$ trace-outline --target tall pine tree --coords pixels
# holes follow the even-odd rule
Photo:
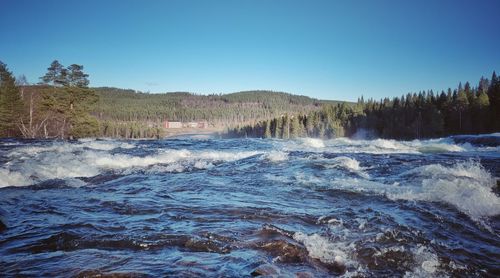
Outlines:
[[[22,115],[22,111],[23,105],[21,98],[19,89],[16,85],[15,79],[12,74],[8,69],[6,65],[0,61],[0,136],[5,136],[9,137],[18,135],[19,131],[17,128],[17,124],[19,119]]]

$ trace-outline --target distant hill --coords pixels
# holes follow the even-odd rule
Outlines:
[[[93,88],[99,96],[99,102],[94,105],[90,111],[100,120],[127,122],[160,122],[165,120],[185,122],[199,120],[206,120],[213,126],[223,127],[255,122],[276,117],[285,114],[304,114],[310,111],[318,110],[324,104],[333,104],[339,102],[321,100],[299,95],[295,95],[287,93],[261,90],[239,92],[227,94],[221,94],[201,95],[184,92],[177,92],[153,94],[138,92],[131,90],[108,87]]]

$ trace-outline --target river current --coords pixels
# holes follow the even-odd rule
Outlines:
[[[216,277],[245,277],[258,275],[312,277],[340,276],[351,277],[441,277],[500,276],[500,202],[498,180],[500,176],[500,133],[414,141],[333,139],[323,140],[306,138],[297,140],[221,139],[194,136],[174,139],[123,141],[118,140],[32,141],[5,139],[0,141],[0,276],[103,276],[110,274],[129,276]]]

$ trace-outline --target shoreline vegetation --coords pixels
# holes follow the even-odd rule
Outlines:
[[[250,125],[243,125],[228,131],[228,137],[252,137],[288,139],[302,137],[309,137],[329,139],[339,137],[396,139],[401,140],[423,139],[443,137],[452,135],[493,133],[500,131],[500,80],[494,71],[490,80],[482,76],[476,87],[467,82],[463,86],[461,82],[456,89],[438,92],[432,90],[415,93],[409,93],[400,97],[386,98],[377,101],[372,99],[366,100],[362,97],[354,104],[339,103],[334,105],[324,105],[318,110],[307,113],[285,114]]]
[[[439,92],[430,90],[411,93],[398,97],[378,100],[359,98],[356,103],[324,100],[274,91],[250,91],[227,94],[200,95],[183,92],[153,94],[108,87],[90,88],[88,76],[81,65],[75,64],[65,67],[56,60],[51,63],[39,84],[29,84],[23,75],[15,79],[4,63],[0,63],[0,137],[58,139],[97,138],[150,139],[169,138],[191,134],[212,135],[229,138],[253,137],[290,139],[302,137],[310,137],[328,139],[338,137],[401,139],[405,140],[442,137],[452,135],[500,132],[500,80],[494,71],[490,80],[482,77],[476,85],[460,83],[457,88]],[[204,128],[164,128],[167,121],[189,122],[202,120],[208,124]]]

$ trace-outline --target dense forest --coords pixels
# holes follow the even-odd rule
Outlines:
[[[165,131],[162,127],[163,121],[207,121],[210,127],[227,130],[227,137],[240,137],[287,138],[306,137],[332,138],[343,136],[352,136],[362,130],[367,136],[400,139],[429,138],[455,134],[473,134],[500,131],[500,80],[494,71],[491,79],[481,78],[475,87],[468,82],[455,88],[436,93],[431,90],[408,94],[390,99],[386,98],[378,101],[361,97],[357,103],[326,101],[279,92],[265,91],[251,91],[225,94],[200,95],[183,92],[152,94],[107,87],[89,88],[88,76],[83,70],[83,66],[75,64],[65,67],[55,60],[37,85],[30,85],[23,76],[15,79],[4,63],[0,63],[0,137],[57,138],[67,139],[89,137],[142,138],[161,138]]]
[[[100,136],[134,138],[162,136],[163,129],[159,128],[165,120],[182,122],[199,121],[207,121],[210,127],[222,131],[240,125],[246,124],[251,125],[263,120],[275,117],[285,113],[305,113],[321,109],[322,105],[329,103],[338,103],[334,101],[322,101],[307,97],[278,92],[266,91],[250,91],[227,94],[200,95],[184,92],[178,92],[158,94],[151,94],[115,88],[103,87],[94,89],[100,100],[90,108],[90,113],[100,121]]]
[[[99,126],[97,120],[88,113],[89,106],[98,100],[94,91],[88,88],[88,75],[83,72],[83,66],[75,64],[65,67],[56,60],[51,64],[46,73],[41,79],[41,85],[28,87],[26,78],[22,76],[16,80],[5,64],[0,61],[0,136],[7,137],[44,138],[77,138],[93,136],[99,132]]]
[[[103,88],[94,88],[100,100],[91,107],[91,113],[104,125],[115,125],[119,123],[134,123],[151,126],[160,126],[164,120],[185,122],[194,121],[207,121],[211,127],[222,129],[244,124],[254,124],[259,121],[275,117],[285,113],[306,113],[320,109],[323,104],[337,103],[333,101],[322,101],[304,96],[299,96],[281,92],[263,91],[250,91],[227,94],[198,95],[184,92],[179,92],[159,94],[151,94],[114,88],[102,87]]]
[[[320,110],[322,105],[338,103],[334,101],[317,100],[309,97],[269,91],[250,91],[225,94],[200,95],[183,92],[152,94],[109,87],[89,88],[88,75],[83,72],[83,66],[74,64],[66,68],[56,60],[49,67],[46,74],[40,78],[40,84],[29,85],[24,76],[15,79],[5,64],[1,63],[2,87],[0,94],[0,112],[2,116],[0,137],[49,138],[111,137],[122,138],[159,138],[164,135],[163,122],[167,120],[184,122],[195,121],[206,121],[210,127],[220,131],[240,125],[253,125],[260,121],[288,113],[307,113]]]
[[[500,80],[494,71],[491,79],[481,78],[476,87],[467,82],[463,86],[461,82],[455,90],[450,89],[436,93],[431,90],[412,93],[391,99],[387,98],[377,101],[370,99],[366,101],[361,97],[355,105],[347,105],[342,103],[323,105],[320,110],[303,113],[284,114],[269,120],[264,120],[252,125],[244,125],[230,130],[227,136],[234,137],[291,138],[308,136],[308,137],[331,138],[342,136],[352,136],[363,130],[364,136],[400,139],[429,138],[457,134],[474,134],[500,131]]]

